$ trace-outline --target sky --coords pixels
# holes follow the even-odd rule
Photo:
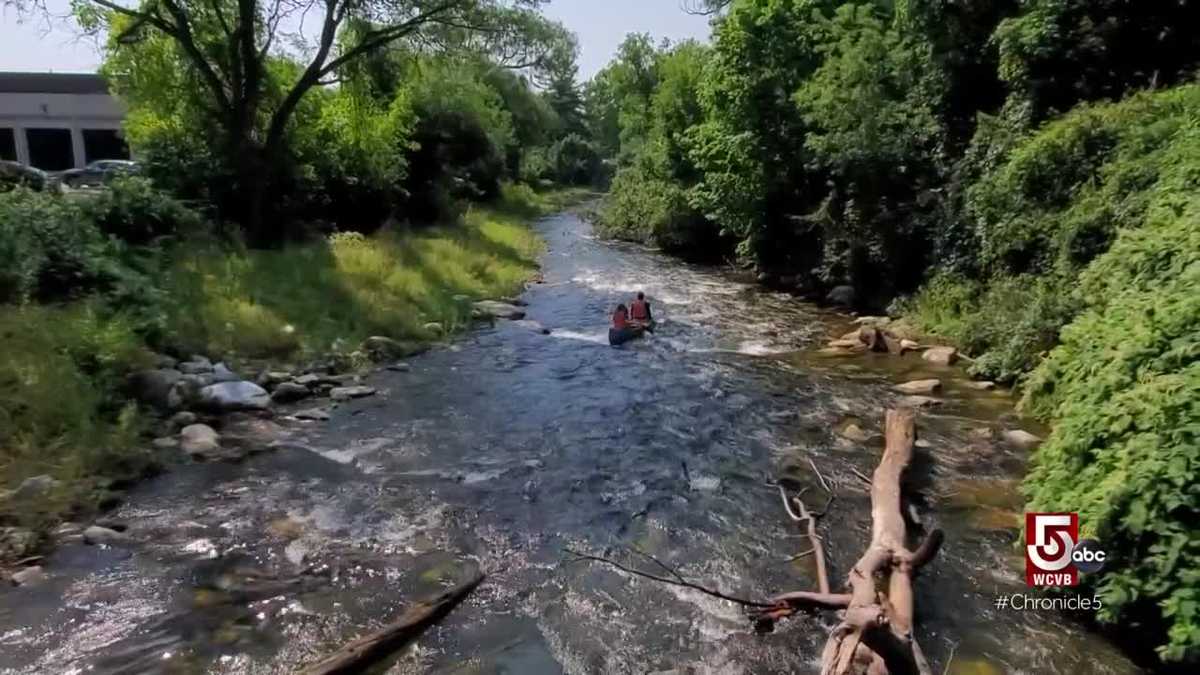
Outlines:
[[[626,34],[632,32],[647,32],[656,40],[667,38],[673,42],[689,38],[707,39],[709,29],[707,17],[688,15],[681,7],[682,0],[552,0],[545,10],[547,15],[561,22],[578,36],[580,47],[580,79],[587,79],[607,63]],[[71,72],[87,72],[96,70],[100,59],[95,40],[79,37],[72,27],[62,25],[62,21],[48,23],[40,18],[21,21],[12,10],[2,10],[0,17],[0,71]],[[51,12],[61,16],[67,16],[70,0],[46,0]]]

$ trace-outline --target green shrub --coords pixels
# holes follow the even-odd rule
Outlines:
[[[107,281],[102,262],[112,255],[112,247],[96,228],[92,220],[78,203],[52,193],[34,192],[22,188],[0,194],[0,302],[19,302],[30,299],[45,301],[80,296],[102,285]]]
[[[1016,145],[1003,164],[985,175],[967,191],[967,207],[978,227],[981,260],[988,271],[1014,273],[1077,270],[1107,249],[1118,228],[1137,222],[1144,216],[1148,194],[1163,170],[1171,165],[1163,157],[1179,130],[1189,124],[1200,101],[1200,86],[1190,85],[1164,91],[1139,94],[1121,102],[1080,106]]]
[[[1113,560],[1100,575],[1083,577],[1104,599],[1101,620],[1126,626],[1144,626],[1167,637],[1159,652],[1165,660],[1182,660],[1200,655],[1200,496],[1195,482],[1200,470],[1200,200],[1194,197],[1189,208],[1181,214],[1167,213],[1141,229],[1124,231],[1110,251],[1089,267],[1081,282],[1087,310],[1062,332],[1062,342],[1031,376],[1023,404],[1054,422],[1053,432],[1037,453],[1025,485],[1030,510],[1078,511],[1087,534],[1101,540]]]
[[[597,229],[601,236],[656,245],[668,250],[693,252],[717,237],[716,228],[690,205],[688,191],[676,182],[654,178],[635,166],[619,170],[613,181],[610,193],[599,213]]]
[[[973,375],[1003,382],[1013,382],[1037,365],[1046,352],[1056,345],[1059,331],[1075,314],[1075,302],[1070,294],[1062,291],[1063,281],[1053,276],[1043,277],[1028,275],[996,278],[985,284],[949,274],[936,277],[909,300],[897,306],[897,310],[912,319],[921,330],[948,339],[976,357],[968,369]]]
[[[128,177],[116,180],[104,191],[82,203],[82,210],[85,217],[93,221],[100,232],[134,245],[148,244],[161,238],[194,235],[205,230],[205,221],[203,216],[166,193],[156,189],[147,178]]]

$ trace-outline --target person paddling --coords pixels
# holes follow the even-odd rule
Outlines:
[[[612,316],[612,325],[609,331],[609,340],[610,344],[615,345],[620,344],[630,339],[633,335],[634,329],[630,324],[628,318],[628,310],[623,303],[617,306]]]
[[[640,291],[636,294],[636,298],[631,304],[629,312],[629,318],[634,322],[641,325],[647,330],[653,332],[653,320],[649,303],[645,299],[644,293]]]

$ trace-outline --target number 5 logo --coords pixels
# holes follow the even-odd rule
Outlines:
[[[1026,553],[1027,583],[1032,586],[1063,585],[1074,585],[1076,577],[1074,568],[1063,574],[1045,574],[1062,572],[1072,565],[1071,553],[1078,539],[1078,515],[1074,513],[1026,513]]]

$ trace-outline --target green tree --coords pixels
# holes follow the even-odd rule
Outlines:
[[[297,0],[146,0],[131,5],[109,0],[81,0],[76,6],[78,19],[86,29],[108,29],[110,52],[145,39],[164,39],[184,74],[170,84],[199,85],[206,128],[213,130],[213,152],[227,167],[235,181],[225,206],[244,205],[232,213],[246,225],[251,241],[264,244],[278,239],[281,234],[266,215],[267,197],[287,160],[287,137],[298,109],[308,94],[342,75],[345,67],[366,56],[399,44],[466,50],[490,54],[503,63],[533,68],[556,49],[566,32],[537,13],[538,0],[404,0],[381,2],[366,0],[324,0],[312,8],[320,29],[300,68],[271,70],[288,43],[285,22],[310,6]],[[175,95],[185,95],[186,89],[175,89]]]

